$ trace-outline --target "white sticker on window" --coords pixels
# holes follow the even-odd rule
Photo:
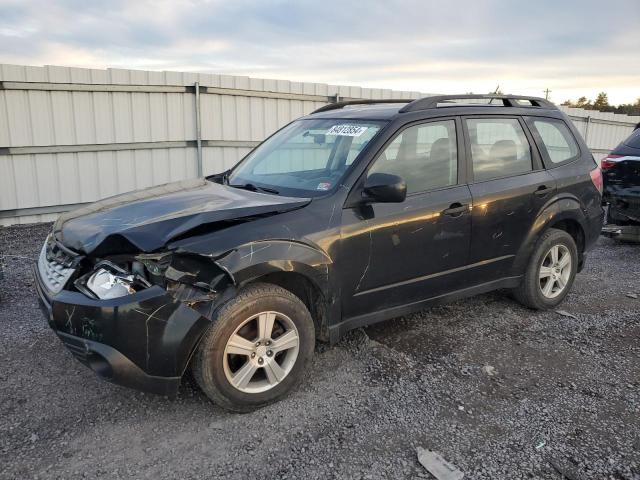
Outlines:
[[[327,131],[326,135],[332,135],[345,136],[358,137],[364,133],[369,127],[354,125],[343,124],[341,125],[336,125],[332,127]]]

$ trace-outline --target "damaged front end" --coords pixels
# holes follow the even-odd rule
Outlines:
[[[35,270],[36,284],[42,306],[53,329],[68,349],[82,362],[103,378],[118,384],[154,393],[174,395],[195,348],[214,317],[214,310],[235,292],[233,278],[212,259],[198,255],[181,254],[169,252],[111,255],[99,258],[83,256],[66,248],[51,235],[43,248]]]

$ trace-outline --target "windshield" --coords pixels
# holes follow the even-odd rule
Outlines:
[[[247,156],[231,173],[228,178],[228,185],[294,196],[316,196],[325,194],[336,187],[345,173],[360,153],[383,126],[383,122],[334,119],[311,119],[295,121],[276,133]]]

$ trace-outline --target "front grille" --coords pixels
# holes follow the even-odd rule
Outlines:
[[[38,268],[41,280],[46,288],[52,293],[58,293],[64,286],[75,271],[74,264],[74,258],[56,246],[55,241],[48,237],[41,251],[38,261]]]

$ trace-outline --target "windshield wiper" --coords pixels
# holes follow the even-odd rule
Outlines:
[[[231,187],[248,190],[253,191],[259,191],[278,195],[279,191],[270,188],[257,186],[251,183],[241,184],[233,184],[227,183]]]

